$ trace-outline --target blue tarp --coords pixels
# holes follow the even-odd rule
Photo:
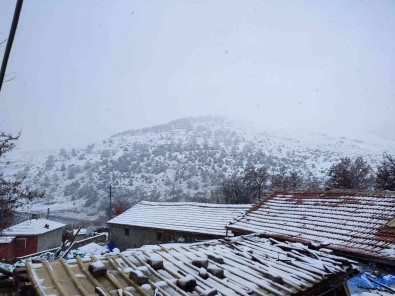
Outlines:
[[[386,292],[387,295],[395,295],[395,274],[387,274],[378,276],[374,276],[368,273],[363,273],[347,281],[348,286],[350,291],[352,295],[358,295],[364,292],[375,290],[373,291],[381,291]]]
[[[113,242],[111,241],[107,243],[107,246],[108,250],[112,252],[115,247],[116,249],[116,244]]]

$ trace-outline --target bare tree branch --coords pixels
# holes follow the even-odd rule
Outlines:
[[[17,77],[14,76],[10,78],[4,81],[4,82],[8,82],[13,80]]]
[[[0,231],[5,228],[9,226],[12,222],[14,215],[16,209],[27,202],[32,200],[36,198],[43,198],[44,192],[33,191],[29,189],[29,187],[23,185],[24,178],[17,180],[9,180],[5,178],[1,171],[0,172]],[[0,131],[0,159],[6,153],[10,151],[16,147],[16,143],[20,136],[21,132],[16,135],[8,134]]]
[[[8,38],[0,42],[0,47],[2,47],[2,44],[6,42],[7,42]]]

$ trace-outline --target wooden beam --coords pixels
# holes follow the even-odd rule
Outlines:
[[[107,294],[104,295],[106,296],[111,296],[105,289],[90,273],[85,267],[83,262],[79,256],[76,257],[77,263],[80,269],[85,275],[92,284],[94,287],[98,287]]]
[[[122,277],[140,293],[145,296],[145,295],[148,296],[150,295],[143,289],[138,285],[132,281],[129,277],[129,275],[125,273],[122,269],[123,268],[119,268],[113,259],[109,257],[107,257],[107,259],[109,262],[114,268],[116,270],[120,273]]]
[[[60,259],[61,264],[71,278],[75,286],[80,293],[84,296],[88,296],[90,295],[88,291],[84,288],[80,281],[79,281],[75,275],[71,270],[64,259]]]
[[[59,295],[63,296],[67,296],[69,295],[66,291],[62,284],[61,284],[59,279],[57,277],[52,268],[47,261],[45,261],[42,263],[46,271],[48,272],[49,276],[54,284],[59,293]]]
[[[156,285],[156,283],[149,279],[149,283],[153,288],[158,289],[158,291],[162,293],[165,296],[171,296],[171,295],[167,293],[164,289],[159,286]],[[136,266],[129,261],[121,252],[118,256],[130,267],[136,270],[138,270]]]
[[[26,261],[25,265],[27,270],[30,275],[30,281],[31,281],[38,296],[47,296],[41,291],[39,283],[37,283],[34,276],[33,275],[32,267],[30,262]]]
[[[132,253],[131,255],[141,263],[139,264],[141,264],[147,267],[150,272],[159,278],[164,281],[172,288],[182,295],[184,296],[188,296],[189,294],[185,292],[181,289],[172,283],[172,281],[164,277],[159,273],[153,269],[150,265],[145,262],[135,254]]]

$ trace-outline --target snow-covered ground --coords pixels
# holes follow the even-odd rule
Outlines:
[[[208,192],[224,178],[240,172],[248,165],[266,166],[270,172],[278,170],[282,164],[302,175],[314,175],[320,178],[325,176],[329,167],[343,157],[363,156],[374,168],[384,152],[395,153],[395,141],[372,134],[360,134],[349,137],[300,132],[291,132],[267,130],[263,127],[224,118],[202,117],[204,118],[187,118],[148,128],[123,132],[102,141],[84,147],[54,151],[30,152],[16,151],[8,155],[12,163],[6,167],[5,174],[9,176],[27,177],[26,183],[37,189],[46,190],[45,198],[41,201],[28,205],[21,210],[45,213],[49,207],[51,214],[62,215],[90,220],[103,216],[109,205],[108,186],[112,185],[113,199],[115,203],[121,200],[136,201],[145,199],[154,200],[189,200],[194,197],[208,196]]]

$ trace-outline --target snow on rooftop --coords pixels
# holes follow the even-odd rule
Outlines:
[[[82,227],[78,233],[80,235],[86,235],[88,233],[88,229],[83,228]],[[79,229],[73,229],[73,235],[77,235],[76,234],[78,230]]]
[[[13,242],[11,241],[15,239],[15,236],[0,236],[0,244],[7,244]]]
[[[274,193],[264,198],[255,206],[248,211],[245,216],[241,217],[235,222],[229,224],[228,229],[240,233],[263,233],[268,236],[283,238],[289,240],[307,242],[319,242],[323,244],[328,244],[328,248],[395,261],[388,250],[395,249],[395,229],[387,226],[388,222],[395,217],[395,196],[386,194],[347,192],[330,192],[306,193]]]
[[[86,256],[96,255],[97,254],[102,254],[108,252],[108,250],[107,246],[102,246],[96,243],[92,242],[78,248],[80,250],[85,253]]]
[[[2,235],[11,235],[15,236],[20,235],[27,235],[25,236],[43,234],[65,226],[65,224],[45,219],[31,219],[15,225],[3,230]]]
[[[97,286],[110,295],[116,290],[121,295],[128,294],[125,290],[133,295],[201,295],[249,295],[254,296],[261,295],[273,295],[277,296],[298,295],[306,291],[308,295],[312,295],[310,288],[318,289],[314,295],[323,293],[327,286],[316,286],[327,280],[334,284],[341,284],[345,277],[350,277],[354,272],[351,261],[317,250],[308,249],[305,245],[281,242],[252,235],[228,240],[217,240],[196,244],[177,244],[158,246],[151,248],[131,249],[116,255],[98,256],[93,256],[84,260],[79,258],[62,263],[58,261],[48,263],[51,268],[27,263],[27,269],[37,293],[44,296],[56,294],[59,288],[67,289],[69,295],[84,295],[77,288],[83,286],[89,295],[93,295]],[[105,266],[112,280],[110,282],[107,276],[90,277],[82,276],[91,264]],[[60,277],[68,272],[74,273],[75,277]],[[60,282],[53,282],[57,278],[63,278]]]
[[[228,223],[237,217],[245,213],[245,211],[251,207],[251,205],[242,204],[236,205],[178,202],[154,202],[142,201],[122,214],[114,218],[107,223],[112,224],[116,224],[171,230],[199,233],[214,235],[225,236],[226,232],[225,227]]]

